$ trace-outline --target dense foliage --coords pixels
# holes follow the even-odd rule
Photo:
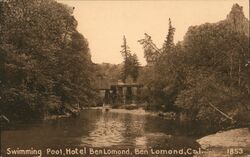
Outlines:
[[[153,52],[154,62],[147,65],[144,70],[139,80],[144,82],[146,86],[144,98],[148,101],[155,107],[170,111],[178,111],[187,114],[192,120],[203,120],[218,124],[223,123],[231,119],[234,121],[249,122],[250,102],[250,67],[249,62],[250,58],[249,49],[249,34],[248,30],[249,22],[244,15],[241,7],[236,3],[232,9],[226,20],[211,24],[207,23],[199,26],[193,26],[189,28],[182,42],[174,44],[173,39],[175,29],[169,21],[169,29],[167,37],[161,49],[155,47],[150,36],[146,35],[145,39],[139,41],[143,45],[145,52]],[[226,114],[224,115],[219,110]]]
[[[116,64],[118,65],[107,63],[103,63],[101,64],[96,64],[94,65],[94,69],[95,73],[94,74],[94,78],[92,82],[95,89],[109,89],[111,84],[116,84],[119,79],[121,79],[121,75],[120,72],[122,71],[123,67],[123,65],[121,64]]]
[[[76,31],[77,22],[72,15],[74,9],[53,0],[34,0],[36,1],[22,0],[18,1],[14,0],[0,1],[0,105],[1,113],[12,119],[28,119],[41,118],[48,114],[63,114],[63,109],[68,105],[80,104],[80,106],[84,106],[92,97],[93,93],[90,85],[91,69],[92,64],[88,47],[88,43],[84,37]]]

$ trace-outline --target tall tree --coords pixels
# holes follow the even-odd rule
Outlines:
[[[126,82],[127,77],[129,76],[131,63],[129,59],[131,57],[131,53],[129,52],[131,52],[129,46],[127,44],[126,38],[127,37],[123,36],[123,44],[121,46],[122,50],[120,51],[124,59],[123,64],[123,68],[121,73],[123,82]]]
[[[130,75],[135,83],[139,75],[139,69],[140,63],[139,63],[137,55],[135,54],[132,55],[128,45],[127,44],[126,38],[124,35],[123,39],[123,43],[121,53],[124,59],[123,64],[123,68],[121,74],[122,72],[122,78],[123,82],[126,82],[126,80],[128,77]]]
[[[169,51],[174,48],[174,35],[175,29],[172,25],[170,17],[169,19],[169,27],[167,36],[165,41],[164,42],[163,46],[162,50],[163,48],[163,53],[167,53]]]

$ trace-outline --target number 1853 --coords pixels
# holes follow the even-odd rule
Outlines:
[[[236,154],[240,155],[244,153],[242,148],[228,148],[227,150],[227,154],[234,155],[238,155]]]

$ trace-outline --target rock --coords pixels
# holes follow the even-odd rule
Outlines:
[[[239,4],[234,4],[230,12],[227,16],[227,20],[226,21],[230,23],[234,29],[235,28],[238,32],[245,33],[247,35],[249,35],[249,21],[245,16],[243,12],[243,7],[238,5]]]
[[[203,149],[219,147],[222,148],[228,147],[229,148],[235,147],[242,148],[249,148],[250,146],[250,132],[249,128],[238,128],[240,129],[236,129],[220,132],[219,132],[215,134],[209,135],[197,140],[198,144],[199,143]]]

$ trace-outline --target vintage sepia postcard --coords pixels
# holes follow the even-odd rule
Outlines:
[[[249,0],[100,0],[0,0],[0,138],[0,157],[250,157],[250,75]]]

